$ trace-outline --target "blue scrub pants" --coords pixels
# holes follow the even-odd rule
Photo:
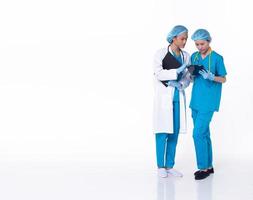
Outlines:
[[[177,144],[179,131],[180,125],[180,106],[179,101],[174,101],[173,104],[173,118],[174,132],[173,134],[163,133],[156,133],[156,150],[157,164],[158,168],[162,168],[166,167],[169,168],[173,168],[175,161],[176,146]]]
[[[195,148],[197,163],[198,170],[199,169],[206,169],[210,167],[212,167],[212,144],[210,136],[210,130],[209,125],[211,121],[213,114],[213,112],[205,112],[205,113],[192,109],[192,115],[194,127],[193,130],[193,136]]]

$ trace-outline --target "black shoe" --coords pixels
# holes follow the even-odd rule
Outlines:
[[[196,171],[194,174],[195,176],[202,171],[200,170]]]
[[[207,171],[200,171],[195,175],[195,179],[198,180],[204,179],[210,175],[211,174]]]
[[[212,168],[210,169],[208,169],[208,172],[211,173],[209,174],[214,173],[214,169]]]
[[[214,169],[212,168],[211,168],[207,170],[210,174],[213,173],[214,173]],[[196,177],[196,173],[197,174],[202,171],[200,170],[196,171],[194,174]]]

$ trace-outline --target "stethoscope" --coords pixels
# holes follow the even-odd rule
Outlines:
[[[210,74],[211,64],[211,58],[212,50],[210,47],[211,52],[210,50],[208,65],[208,71]],[[200,53],[198,52],[195,56],[193,62],[194,64],[196,60],[196,59],[200,59],[198,57]]]

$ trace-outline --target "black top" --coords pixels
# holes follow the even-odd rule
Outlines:
[[[163,69],[169,70],[172,69],[176,69],[180,67],[181,65],[181,63],[171,54],[169,50],[168,51],[166,55],[162,61],[162,65]],[[167,84],[165,84],[169,81],[167,80],[163,81],[160,81],[164,84],[163,85],[167,87]]]

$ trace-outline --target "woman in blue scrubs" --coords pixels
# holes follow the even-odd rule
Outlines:
[[[168,33],[167,40],[170,45],[157,51],[154,60],[154,84],[155,88],[154,109],[154,130],[156,142],[156,155],[157,159],[158,175],[164,178],[168,176],[168,174],[178,177],[183,177],[182,173],[174,169],[176,149],[179,133],[185,133],[186,131],[185,95],[184,90],[190,83],[184,76],[187,72],[186,66],[190,63],[190,55],[181,49],[185,46],[188,36],[188,32],[187,28],[181,25],[177,25]],[[166,57],[171,55],[172,60],[176,61],[181,67],[175,68],[165,69]],[[172,66],[171,62],[166,65]]]
[[[212,173],[214,173],[212,159],[212,145],[210,135],[210,130],[209,125],[215,111],[218,112],[219,110],[222,88],[222,83],[226,83],[226,74],[227,74],[223,60],[223,57],[216,52],[211,49],[210,45],[211,37],[208,31],[204,29],[197,29],[192,36],[198,51],[192,54],[191,59],[191,63],[194,65],[204,65],[204,70],[199,71],[199,75],[195,75],[192,91],[192,95],[190,105],[192,112],[193,123],[194,127],[193,132],[193,136],[195,148],[197,162],[197,166],[199,170],[194,173],[196,181],[208,177]]]

